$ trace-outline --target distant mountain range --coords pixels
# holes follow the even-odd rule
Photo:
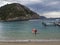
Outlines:
[[[44,16],[40,16],[40,19],[46,19],[46,17]]]
[[[46,18],[52,20],[59,19],[60,19],[60,18]]]
[[[40,16],[40,19],[49,19],[53,20],[56,19],[60,19],[60,18],[48,18],[44,16]]]
[[[39,19],[40,17],[38,14],[32,11],[28,8],[25,6],[18,3],[11,3],[13,4],[8,4],[1,7],[0,8],[0,21],[13,21],[24,20],[35,19]]]

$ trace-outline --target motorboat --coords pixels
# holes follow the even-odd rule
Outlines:
[[[45,26],[54,26],[56,24],[53,22],[43,22],[41,23]]]

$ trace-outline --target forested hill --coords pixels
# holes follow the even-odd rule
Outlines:
[[[32,11],[28,8],[25,6],[18,3],[11,3],[13,4],[8,4],[1,7],[0,8],[0,20],[5,21],[11,21],[20,20],[24,20],[35,19],[39,19],[40,17],[38,14]]]

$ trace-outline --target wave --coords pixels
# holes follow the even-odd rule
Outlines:
[[[37,40],[39,39],[35,40],[30,40],[32,39],[28,40],[0,40],[0,42],[45,42],[56,41],[60,41],[60,39],[50,40]]]

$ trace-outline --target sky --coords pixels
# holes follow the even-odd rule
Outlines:
[[[6,5],[8,2],[8,4],[13,3],[19,3],[26,6],[35,12],[37,12],[40,16],[44,16],[48,18],[60,18],[60,0],[0,0],[0,7]]]

